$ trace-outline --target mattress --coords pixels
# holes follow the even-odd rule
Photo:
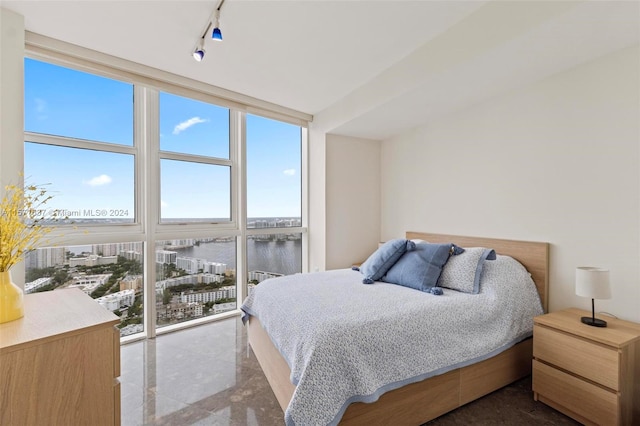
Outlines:
[[[359,272],[348,269],[280,277],[264,281],[257,286],[242,305],[244,321],[252,314],[259,319],[274,344],[288,364],[291,371],[290,381],[297,387],[284,414],[286,425],[336,425],[350,403],[357,402],[374,402],[387,391],[492,357],[532,335],[533,317],[543,312],[536,288],[527,271],[515,260],[507,256],[499,256],[496,261],[488,262],[483,273],[480,294],[471,294],[445,289],[441,296],[383,282],[365,285]]]

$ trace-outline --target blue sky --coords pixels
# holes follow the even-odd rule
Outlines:
[[[25,131],[133,146],[133,85],[33,60],[25,59]],[[46,184],[55,197],[48,207],[74,211],[89,212],[110,218],[113,210],[121,218],[133,218],[134,196],[134,159],[132,155],[27,143],[25,147],[25,175],[29,183]],[[247,115],[247,209],[249,217],[300,217],[300,127],[256,116]],[[164,218],[230,218],[230,170],[227,166],[164,160],[161,164],[161,211]],[[160,150],[229,159],[229,110],[214,105],[162,92],[160,98]]]

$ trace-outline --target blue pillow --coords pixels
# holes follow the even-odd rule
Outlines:
[[[450,255],[462,252],[461,248],[452,244],[440,244],[418,243],[413,251],[407,252],[389,269],[382,279],[385,282],[396,284],[427,292],[437,285],[443,267],[448,260]]]
[[[439,282],[439,286],[462,292],[473,294],[478,294],[480,291],[480,281],[483,268],[486,260],[496,260],[496,254],[494,250],[482,247],[475,247],[471,248],[467,248],[463,254],[450,259],[444,267]]]
[[[415,243],[409,240],[403,239],[393,239],[385,243],[381,246],[361,265],[360,270],[364,276],[363,283],[370,284],[375,281],[380,280],[383,276],[396,262],[404,253],[415,248]]]

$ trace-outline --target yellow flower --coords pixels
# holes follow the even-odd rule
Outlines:
[[[22,260],[26,253],[38,247],[39,243],[52,231],[51,224],[63,218],[59,217],[58,211],[45,209],[46,204],[53,198],[42,186],[34,185],[26,185],[24,189],[14,185],[6,185],[5,193],[0,204],[0,271],[7,271],[16,263]]]

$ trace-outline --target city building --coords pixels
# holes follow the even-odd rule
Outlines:
[[[201,259],[186,257],[176,257],[176,268],[181,269],[190,274],[194,274],[197,273],[203,269],[203,260]]]
[[[202,273],[204,274],[199,274],[199,282],[203,284],[205,284],[220,283],[224,281],[225,277],[224,275],[213,274],[207,273]]]
[[[227,287],[223,287],[219,289],[213,290],[209,290],[193,292],[182,292],[180,296],[180,302],[184,303],[199,302],[199,303],[214,302],[218,300],[236,298],[237,291],[235,286],[229,286]]]
[[[124,290],[114,293],[109,294],[96,299],[94,300],[102,306],[111,311],[115,311],[121,308],[125,307],[132,306],[135,300],[135,291],[131,289],[127,290]]]
[[[207,261],[203,261],[202,264],[202,269],[204,273],[209,274],[213,274],[224,275],[227,270],[227,265],[223,263],[213,262]]]
[[[162,264],[176,264],[177,252],[173,251],[165,250],[156,250],[156,262]]]
[[[70,288],[79,288],[85,292],[85,293],[90,294],[98,287],[104,284],[106,284],[111,276],[111,274],[88,275],[80,274],[73,277],[73,284],[69,285]]]
[[[165,289],[179,285],[184,284],[198,284],[198,279],[197,275],[186,275],[184,276],[178,277],[161,280],[156,282],[156,291],[161,292]]]
[[[191,247],[195,245],[197,240],[195,239],[178,239],[174,240],[166,241],[164,245],[165,245],[165,249],[174,248],[174,249],[179,248],[184,248]]]
[[[276,273],[264,271],[254,270],[256,271],[249,271],[248,274],[248,281],[257,281],[258,283],[270,278],[273,278],[283,276],[283,274]]]
[[[70,267],[85,266],[89,267],[94,266],[100,265],[117,264],[117,255],[109,256],[101,256],[92,254],[86,257],[77,257],[69,258],[68,263]]]
[[[144,328],[143,324],[130,324],[120,328],[120,334],[122,337],[142,332]]]
[[[217,314],[229,311],[236,309],[236,302],[228,302],[224,303],[214,304],[212,309],[214,314]]]
[[[140,251],[136,250],[123,250],[118,253],[118,255],[123,257],[128,260],[131,260],[136,261],[141,263],[143,260],[143,255]]]
[[[143,275],[130,276],[132,275],[127,275],[119,281],[119,288],[122,292],[122,290],[133,290],[135,291],[142,290],[143,286]]]
[[[25,283],[24,293],[31,293],[38,289],[48,285],[52,283],[53,278],[51,277],[44,277],[28,283]]]
[[[51,247],[47,248],[42,248],[28,252],[25,256],[25,267],[29,269],[41,269],[63,265],[65,262],[65,247]]]

